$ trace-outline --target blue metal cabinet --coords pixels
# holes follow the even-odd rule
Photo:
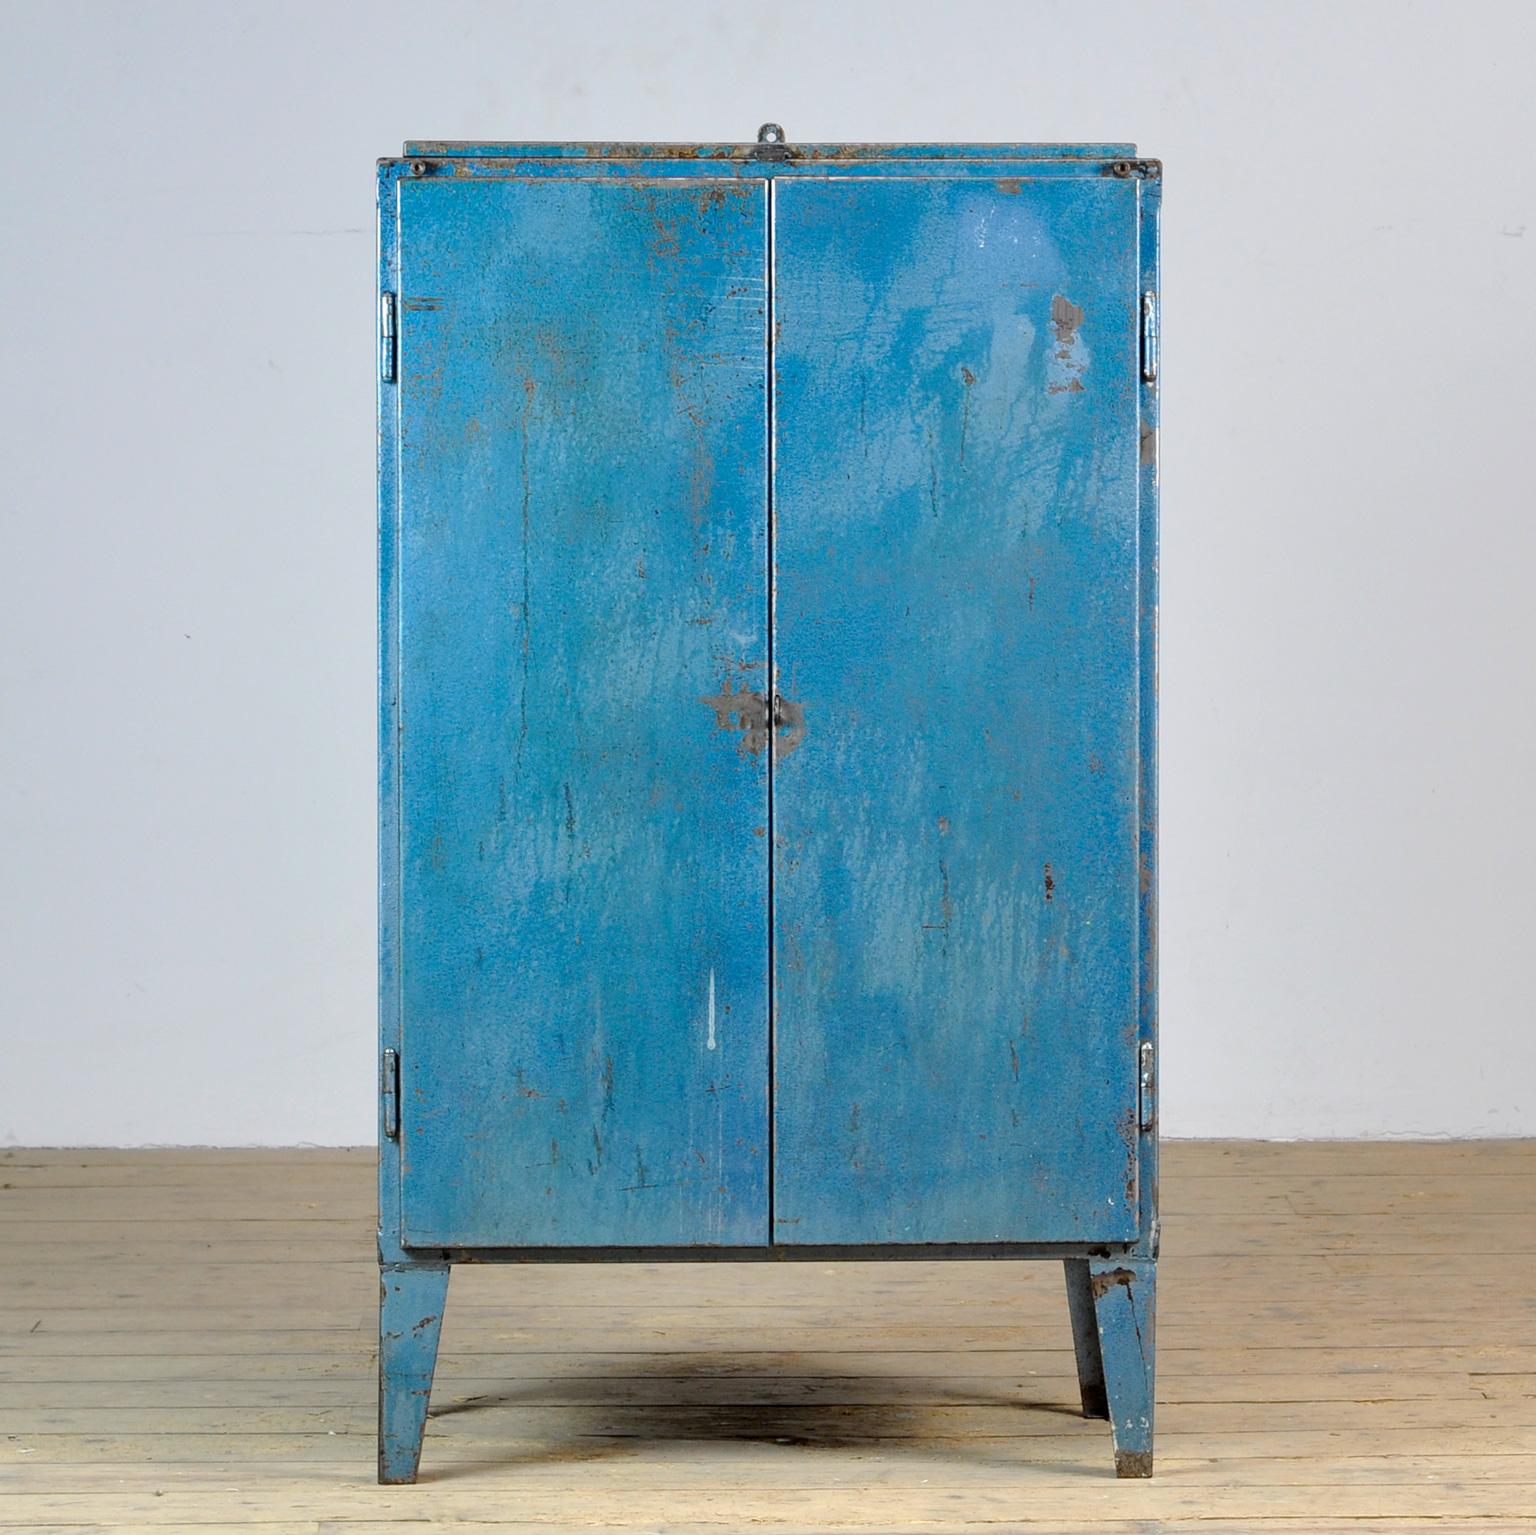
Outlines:
[[[1012,1256],[1063,1258],[1085,1412],[1111,1419],[1120,1475],[1151,1474],[1155,1275],[1155,700],[1157,225],[1161,170],[1126,146],[790,146],[768,129],[753,146],[415,144],[380,165],[381,981],[380,1480],[415,1478],[450,1264],[462,1260]]]

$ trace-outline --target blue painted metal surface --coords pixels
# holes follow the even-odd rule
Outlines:
[[[1136,185],[1122,179],[800,182],[775,183],[775,660],[781,690],[805,710],[806,744],[775,773],[775,1240],[788,1242],[1127,1241],[1137,1233],[1138,590]]]
[[[446,1263],[419,1263],[382,1269],[380,1279],[378,1478],[381,1483],[411,1483],[416,1478],[436,1361],[450,1270]]]
[[[766,663],[765,189],[758,183],[405,182],[400,199],[400,693],[403,1240],[408,1246],[763,1242],[767,1236],[766,770],[762,748],[740,727]]]
[[[1069,1258],[1063,1264],[1082,1409],[1086,1418],[1109,1419],[1103,1354],[1100,1342],[1089,1260],[1085,1258]]]
[[[381,1047],[397,1053],[380,1077],[381,1480],[414,1477],[449,1261],[991,1255],[1065,1258],[1085,1410],[1113,1412],[1120,1474],[1150,1472],[1157,1143],[1137,1059],[1156,1034],[1156,382],[1139,349],[1143,313],[1156,317],[1159,168],[1126,146],[438,145],[422,141],[379,168],[380,336]]]
[[[1155,1319],[1156,1263],[1145,1259],[1092,1257],[1088,1261],[1088,1283],[1094,1310],[1102,1372],[1115,1451],[1117,1474],[1122,1477],[1147,1477],[1152,1475],[1155,1389]]]

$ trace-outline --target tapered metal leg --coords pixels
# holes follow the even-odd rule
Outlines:
[[[1155,1324],[1156,1260],[1113,1258],[1087,1259],[1089,1291],[1094,1312],[1118,1477],[1127,1478],[1152,1476],[1155,1384]]]
[[[1063,1261],[1083,1413],[1086,1418],[1107,1419],[1109,1415],[1104,1376],[1104,1369],[1090,1280],[1089,1261],[1085,1258],[1070,1258]]]
[[[448,1264],[385,1265],[380,1274],[378,1481],[383,1484],[413,1483],[417,1476],[436,1360],[449,1275]]]

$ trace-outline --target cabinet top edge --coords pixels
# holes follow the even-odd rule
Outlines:
[[[710,160],[778,162],[855,162],[877,160],[1081,160],[1136,159],[1136,146],[1130,143],[1084,144],[1043,144],[1039,143],[891,144],[861,143],[815,144],[584,142],[537,142],[509,143],[466,141],[414,140],[403,143],[402,158],[582,159],[603,160]]]

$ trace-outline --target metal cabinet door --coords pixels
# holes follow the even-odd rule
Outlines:
[[[775,766],[775,1241],[786,1243],[1074,1242],[1131,1239],[1137,1230],[1139,624],[1137,192],[1133,183],[1097,175],[1030,179],[781,179],[774,188],[775,665],[781,692],[803,712],[804,741]]]
[[[739,181],[492,180],[438,176],[398,184],[398,607],[390,611],[398,687],[398,889],[402,1238],[413,1247],[762,1243],[768,1229],[766,768],[740,693],[763,689],[766,657],[766,187]]]

